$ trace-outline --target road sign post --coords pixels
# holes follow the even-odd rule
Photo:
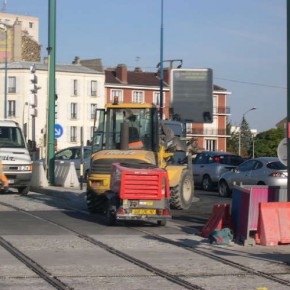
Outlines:
[[[54,131],[54,136],[56,139],[60,138],[63,134],[63,127],[61,125],[57,124],[55,124]]]

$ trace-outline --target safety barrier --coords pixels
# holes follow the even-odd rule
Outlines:
[[[79,182],[75,167],[74,162],[68,161],[55,160],[55,168],[54,172],[55,176],[55,185],[57,186],[61,186],[65,188],[74,188],[78,189],[79,187]]]
[[[255,242],[254,238],[251,235],[251,231],[256,231],[258,226],[259,210],[259,204],[262,202],[287,201],[287,189],[285,188],[265,186],[254,186],[245,185],[241,186],[235,186],[233,190],[232,199],[231,215],[233,222],[235,236],[235,240],[244,244],[254,244]]]
[[[48,186],[48,183],[45,172],[44,167],[43,161],[34,161],[33,164],[32,174],[31,183],[30,185],[33,187],[44,187]]]
[[[217,229],[221,229],[225,227],[227,227],[232,228],[232,224],[230,214],[230,205],[228,204],[216,204],[218,205],[214,205],[212,214],[205,226],[204,226],[199,234],[204,237],[208,238],[213,231]]]
[[[255,238],[256,243],[261,245],[268,246],[276,246],[280,243],[281,244],[286,244],[290,243],[290,202],[271,202],[269,203],[260,203],[259,210],[259,220],[257,232]]]

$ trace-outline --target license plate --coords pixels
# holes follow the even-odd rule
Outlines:
[[[8,184],[14,184],[14,180],[12,179],[8,179]]]
[[[132,209],[132,214],[145,215],[155,215],[156,213],[156,209]]]

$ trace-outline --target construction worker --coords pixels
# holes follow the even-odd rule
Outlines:
[[[144,145],[142,141],[140,140],[139,135],[138,129],[134,127],[129,127],[129,143],[128,145],[129,149],[143,149],[144,147]]]
[[[6,192],[8,192],[8,180],[4,173],[3,172],[3,167],[1,159],[0,162],[0,190]]]

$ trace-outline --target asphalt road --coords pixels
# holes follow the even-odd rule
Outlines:
[[[83,289],[165,289],[169,290],[182,289],[255,289],[259,287],[265,287],[269,289],[290,289],[290,245],[271,247],[246,247],[232,243],[226,246],[212,246],[207,239],[195,235],[209,219],[214,204],[230,203],[231,199],[221,199],[216,192],[195,191],[201,200],[186,211],[173,211],[173,219],[164,227],[158,227],[149,223],[122,223],[113,227],[107,227],[103,216],[88,213],[86,209],[85,196],[84,192],[60,192],[52,190],[54,194],[48,195],[32,192],[27,197],[11,192],[0,197],[0,289]],[[25,256],[22,260],[14,253],[15,249]],[[52,277],[60,282],[59,288],[53,284]],[[40,271],[47,275],[46,279],[39,275]]]

